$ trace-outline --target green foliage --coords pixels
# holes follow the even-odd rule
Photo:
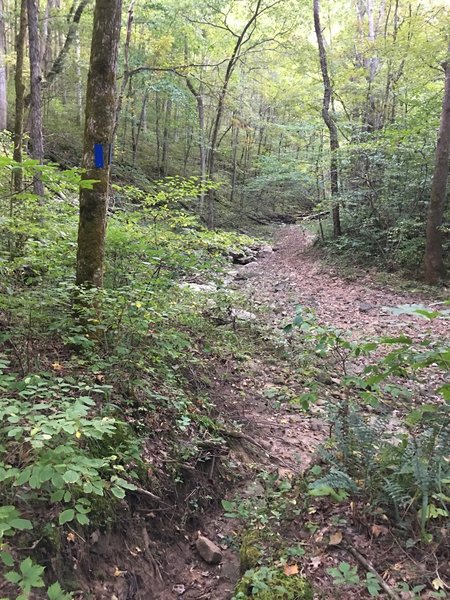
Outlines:
[[[248,570],[238,584],[232,600],[243,600],[246,598],[257,598],[261,600],[312,600],[313,596],[313,590],[311,585],[305,578],[297,576],[286,576],[281,570],[271,567],[259,567],[261,568]]]
[[[327,473],[310,484],[309,493],[313,496],[329,496],[338,501],[344,501],[349,494],[365,497],[374,506],[382,506],[410,528],[415,528],[417,518],[423,539],[431,539],[428,530],[435,529],[435,522],[448,523],[450,499],[450,472],[447,458],[450,453],[450,407],[448,402],[446,385],[436,384],[435,393],[441,396],[441,401],[410,408],[410,390],[401,383],[413,378],[418,378],[425,369],[435,368],[438,382],[442,381],[450,365],[450,351],[448,343],[415,342],[407,336],[384,338],[370,342],[350,342],[338,331],[318,326],[313,317],[299,308],[293,323],[287,327],[288,333],[300,328],[304,341],[316,355],[329,357],[339,371],[343,388],[339,401],[327,402],[328,417],[333,428],[333,445],[322,446],[321,455],[330,467]],[[384,349],[383,357],[369,363],[361,375],[351,375],[350,362],[364,355],[369,356]],[[392,425],[390,414],[392,403],[397,403],[404,415],[399,425]],[[434,319],[444,315],[419,309],[422,316]],[[378,411],[376,416],[367,415],[367,406]]]
[[[68,200],[51,206],[49,197],[39,201],[31,194],[26,200],[28,213],[15,213],[21,228],[13,230],[9,221],[4,227],[0,311],[6,323],[0,334],[0,496],[0,558],[11,582],[23,592],[54,580],[57,573],[45,571],[38,564],[20,563],[17,547],[32,547],[36,539],[44,539],[52,547],[64,528],[75,529],[111,524],[120,517],[127,495],[138,486],[152,489],[160,484],[143,465],[141,435],[151,439],[157,418],[168,428],[164,441],[172,458],[166,474],[173,485],[183,480],[177,463],[204,460],[204,438],[217,437],[216,424],[210,415],[211,404],[202,389],[191,391],[185,375],[203,369],[201,349],[210,357],[223,352],[239,352],[238,334],[231,327],[218,329],[205,308],[205,298],[180,283],[191,278],[217,281],[217,290],[207,304],[219,316],[227,313],[231,301],[218,283],[230,249],[253,243],[248,237],[206,230],[178,205],[199,193],[196,181],[168,180],[159,184],[153,195],[131,188],[119,191],[124,203],[110,218],[107,242],[107,286],[103,289],[78,289],[73,282],[77,223],[76,209]],[[48,588],[49,598],[68,598],[57,582]],[[34,210],[40,225],[30,235],[23,233]],[[46,166],[49,175],[62,182],[54,168]],[[69,194],[75,194],[78,175],[74,175]],[[11,235],[15,241],[13,255],[8,251]],[[200,504],[194,497],[191,502],[200,510]]]
[[[337,568],[328,568],[327,572],[333,579],[333,583],[336,585],[355,585],[359,584],[360,580],[357,571],[357,567],[353,567],[348,563],[344,561],[339,564]]]

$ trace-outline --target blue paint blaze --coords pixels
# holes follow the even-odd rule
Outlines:
[[[94,147],[94,162],[95,168],[99,168],[100,169],[104,168],[105,164],[104,157],[104,153],[103,144],[95,144]]]

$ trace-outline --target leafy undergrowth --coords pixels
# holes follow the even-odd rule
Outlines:
[[[176,207],[198,192],[193,182],[167,181],[153,197],[131,188],[121,191],[122,203],[108,223],[105,290],[76,289],[73,278],[76,244],[76,208],[68,201],[38,201],[31,195],[22,197],[20,208],[4,222],[1,234],[4,249],[0,290],[1,347],[0,374],[0,525],[1,595],[10,598],[44,597],[63,599],[80,589],[100,597],[97,585],[121,575],[111,564],[105,574],[100,554],[114,561],[113,545],[123,554],[125,544],[130,544],[130,562],[139,556],[145,564],[141,587],[154,590],[158,580],[159,565],[151,560],[151,543],[147,533],[169,540],[177,536],[210,505],[217,504],[232,471],[220,463],[220,450],[224,444],[208,389],[222,363],[255,351],[259,337],[244,323],[237,328],[230,311],[240,300],[221,287],[228,251],[253,243],[244,236],[206,231],[195,219]],[[218,287],[213,299],[194,292],[182,282],[204,283],[214,281]],[[48,183],[64,178],[69,191],[77,176],[69,181],[48,168]],[[106,538],[109,548],[100,548]]]

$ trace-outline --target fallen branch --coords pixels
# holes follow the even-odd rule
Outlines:
[[[149,491],[142,488],[140,488],[136,487],[133,491],[139,494],[144,495],[156,501],[161,502],[162,502],[162,499],[158,496]]]
[[[347,539],[347,546],[344,546],[347,551],[352,554],[357,561],[365,568],[375,576],[380,586],[385,592],[388,596],[394,600],[401,600],[401,598],[385,581],[368,560],[353,547]]]

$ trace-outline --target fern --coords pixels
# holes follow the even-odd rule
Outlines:
[[[358,492],[358,487],[351,477],[343,471],[333,468],[325,475],[325,476],[315,481],[311,487],[316,488],[324,486],[329,486],[337,490],[341,489],[342,490],[355,493]]]

